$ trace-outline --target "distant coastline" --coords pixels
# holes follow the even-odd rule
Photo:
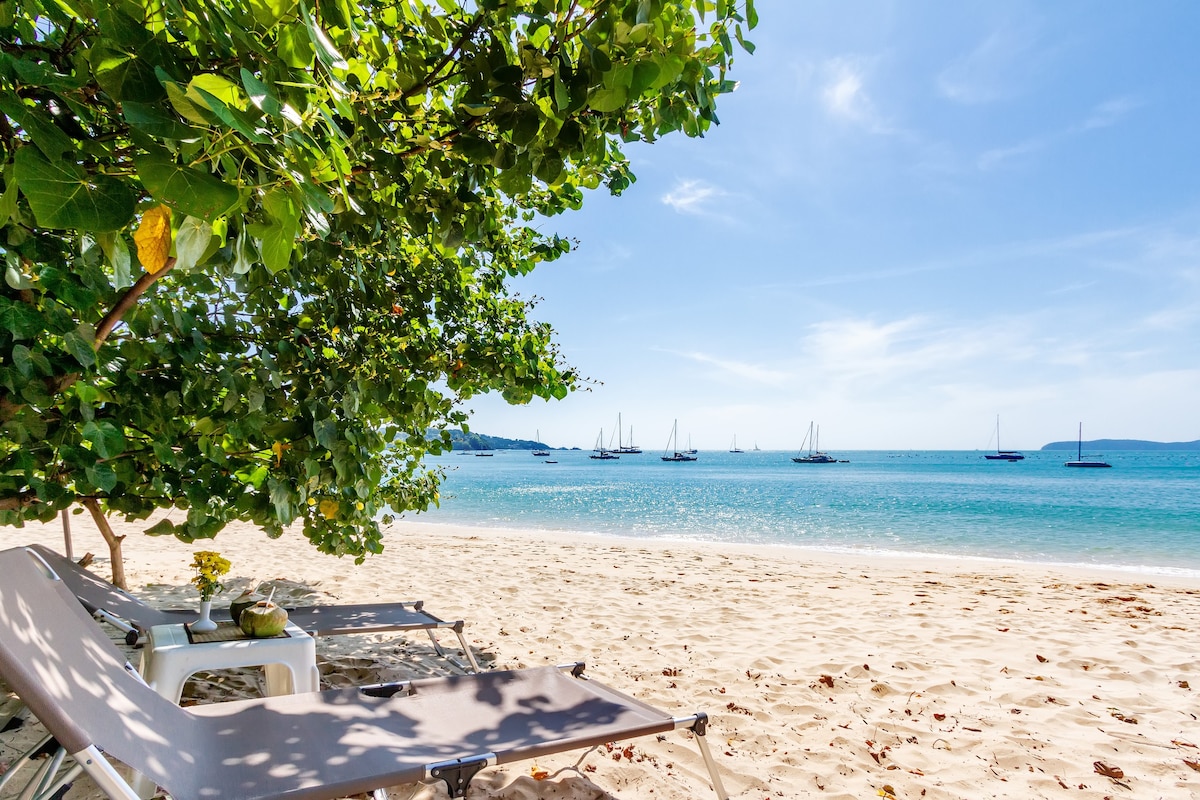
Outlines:
[[[466,433],[457,429],[450,429],[450,433],[453,451],[480,451],[509,449],[514,450],[530,450],[539,449],[556,450],[577,449],[579,448],[552,448],[544,443],[531,440],[511,439],[472,432]],[[435,436],[436,432],[431,431],[426,435]]]
[[[547,449],[552,450],[578,450],[578,447],[551,447],[545,443],[532,440],[512,439],[472,432],[466,433],[453,428],[450,433],[454,451],[502,450],[506,449],[519,450]],[[1083,448],[1093,450],[1122,451],[1200,451],[1200,440],[1185,442],[1161,442],[1131,439],[1099,439],[1082,442]],[[1050,442],[1039,449],[1045,451],[1075,450],[1080,446],[1077,440]]]
[[[1159,442],[1143,440],[1119,439],[1101,439],[1082,442],[1082,448],[1091,450],[1124,451],[1200,451],[1200,440],[1188,442]],[[1041,448],[1042,451],[1061,450],[1073,451],[1080,447],[1080,443],[1075,440],[1048,443]]]

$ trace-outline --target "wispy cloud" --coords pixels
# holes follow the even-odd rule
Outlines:
[[[1135,99],[1130,97],[1120,97],[1102,103],[1095,108],[1090,116],[1079,126],[1080,130],[1090,130],[1108,127],[1115,124],[1130,112],[1142,104]]]
[[[867,82],[871,75],[873,59],[859,57],[843,56],[825,61],[819,69],[819,95],[822,106],[828,115],[836,119],[853,124],[874,134],[889,134],[894,132],[893,128],[879,111],[868,89]]]
[[[1004,164],[1046,149],[1060,143],[1077,137],[1088,132],[1113,126],[1142,104],[1133,97],[1121,97],[1105,101],[1093,108],[1084,120],[1044,134],[1032,137],[1015,145],[991,149],[981,154],[977,160],[977,167],[983,171],[992,170]]]
[[[864,91],[862,66],[843,59],[836,59],[826,64],[826,75],[821,94],[825,107],[832,115],[855,121],[860,121],[871,116],[871,101]]]
[[[715,206],[727,194],[719,188],[700,180],[681,180],[669,191],[660,198],[661,202],[669,206],[679,213],[724,219],[728,219],[727,215],[717,210]]]
[[[966,105],[977,105],[995,102],[1018,94],[1029,80],[1038,60],[1034,51],[1039,37],[1036,21],[1024,20],[1019,24],[1007,23],[988,34],[970,51],[956,58],[941,71],[936,80],[937,90],[950,101]]]
[[[786,383],[791,377],[789,372],[779,370],[752,363],[726,359],[700,352],[683,352],[676,354],[692,361],[714,367],[722,374],[739,379],[765,385],[776,386]]]

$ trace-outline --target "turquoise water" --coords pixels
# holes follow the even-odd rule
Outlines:
[[[902,451],[852,451],[832,454],[851,462],[825,465],[794,464],[790,452],[701,452],[695,463],[663,463],[656,452],[624,456],[618,461],[595,461],[582,451],[553,451],[554,465],[525,451],[498,451],[490,459],[457,453],[438,460],[447,470],[440,507],[418,518],[431,522],[661,538],[800,546],[825,550],[996,558],[1047,563],[1119,567],[1148,572],[1200,577],[1200,452],[1123,452],[1104,455],[1113,469],[1068,469],[1062,465],[1074,452],[1027,452],[1023,463],[985,461],[982,452]]]

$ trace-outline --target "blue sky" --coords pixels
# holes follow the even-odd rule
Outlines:
[[[735,433],[740,445],[795,450],[815,419],[824,449],[982,449],[992,446],[997,413],[1004,447],[1035,449],[1048,441],[1072,439],[1081,420],[1085,438],[1136,438],[1171,441],[1200,439],[1200,240],[1200,5],[1192,2],[804,2],[760,0],[755,56],[739,55],[733,74],[741,86],[718,107],[722,124],[700,141],[677,136],[628,151],[639,181],[620,198],[592,192],[581,211],[546,221],[545,228],[580,239],[577,251],[517,282],[518,292],[543,298],[535,315],[555,326],[566,358],[597,384],[562,401],[510,408],[498,396],[471,400],[474,431],[591,448],[601,427],[610,432],[619,414],[645,449],[663,449],[674,419],[699,449],[726,449]]]

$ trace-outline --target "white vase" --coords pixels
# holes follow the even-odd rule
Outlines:
[[[190,624],[189,627],[192,632],[200,633],[214,631],[217,627],[217,623],[210,618],[211,608],[211,600],[202,600],[200,608],[200,616],[198,620]]]

